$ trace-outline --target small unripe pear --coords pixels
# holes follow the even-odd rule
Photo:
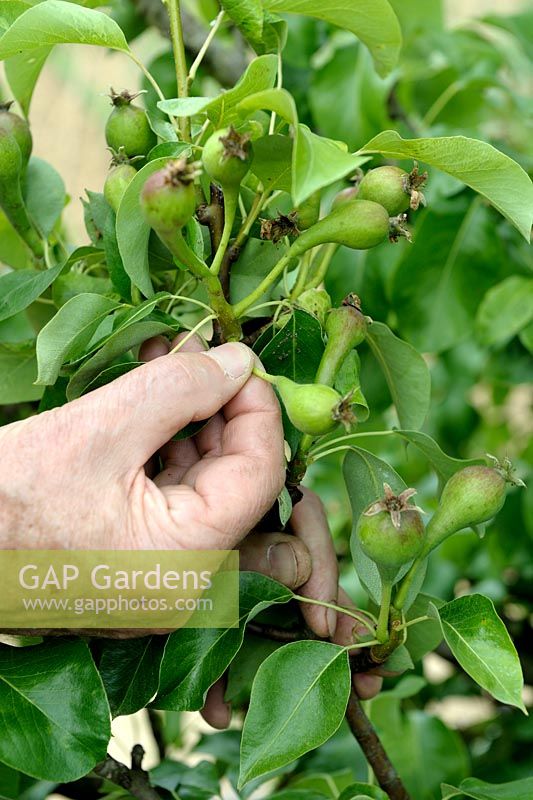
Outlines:
[[[333,243],[353,249],[365,250],[376,246],[388,238],[389,232],[389,216],[384,207],[374,202],[356,199],[340,206],[303,233],[292,245],[291,254],[298,257],[308,250],[316,246],[328,243]]]
[[[424,551],[429,552],[449,536],[464,528],[480,524],[487,521],[496,515],[504,505],[506,494],[506,479],[496,468],[480,465],[467,467],[455,473],[445,484],[437,509],[428,525],[427,532],[427,540]]]
[[[207,141],[204,146],[202,154],[202,161],[205,171],[211,179],[225,188],[235,188],[239,186],[249,171],[252,159],[252,152],[249,134],[241,134],[233,127],[226,128],[215,131]]]
[[[24,168],[28,162],[32,151],[32,138],[29,126],[26,120],[9,110],[12,104],[12,102],[0,104],[0,135],[12,135],[17,143],[20,149],[22,161],[22,167]]]
[[[307,200],[302,203],[294,210],[295,214],[295,221],[297,226],[300,231],[303,231],[309,228],[318,222],[320,215],[320,205],[321,199],[320,192],[314,192]]]
[[[342,396],[331,387],[318,384],[298,384],[283,376],[276,376],[275,384],[290,420],[295,427],[303,433],[313,436],[323,435],[333,430],[338,423],[337,410],[342,404]]]
[[[137,172],[131,164],[125,163],[121,163],[113,167],[108,174],[104,186],[104,196],[107,201],[113,210],[117,213],[120,203],[125,192],[132,179],[136,176]]]
[[[409,173],[395,166],[384,166],[368,171],[360,182],[358,196],[361,199],[371,200],[384,206],[391,217],[396,216],[406,211],[410,205],[410,194],[408,188]]]
[[[106,123],[105,130],[106,141],[110,148],[117,152],[121,149],[129,157],[147,156],[149,152],[157,143],[157,138],[150,126],[148,117],[143,108],[136,106],[133,102],[136,96],[126,91],[118,94],[111,90],[111,100],[114,107]]]
[[[154,173],[146,180],[141,193],[140,202],[143,215],[147,223],[158,232],[170,234],[182,228],[193,216],[196,204],[196,194],[194,184],[194,169],[186,163],[186,159],[178,159],[168,163],[165,167]]]
[[[346,302],[338,308],[332,310],[327,317],[326,326],[326,331],[328,336],[328,340],[334,340],[339,343],[342,341],[346,353],[360,344],[366,338],[368,326],[368,321],[358,305]]]
[[[384,484],[385,495],[382,499],[370,505],[360,516],[355,530],[363,551],[380,568],[380,572],[393,574],[402,566],[414,560],[422,550],[425,537],[425,530],[419,507],[408,505],[409,499],[417,492],[409,488],[396,497],[388,484]]]

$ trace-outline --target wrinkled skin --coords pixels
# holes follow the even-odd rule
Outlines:
[[[169,355],[170,344],[160,337],[144,344],[140,354],[148,364],[65,406],[0,429],[3,458],[0,467],[0,547],[5,548],[171,549],[240,548],[242,568],[260,571],[312,598],[349,603],[344,595],[339,595],[336,557],[321,502],[309,492],[295,509],[291,523],[294,535],[249,533],[273,503],[283,484],[285,470],[280,406],[270,385],[250,374],[256,357],[243,345],[230,344],[203,354],[197,341],[189,342],[180,354]],[[302,610],[308,626],[319,636],[340,642],[353,641],[353,630],[361,624],[330,609],[305,605]],[[204,716],[216,728],[229,724],[230,710],[223,700],[223,682],[216,683],[208,695]],[[355,685],[362,698],[379,692],[381,678],[375,674],[354,676]],[[179,442],[171,441],[173,435],[191,421],[213,417],[196,437]],[[163,470],[155,471],[155,454],[162,458]]]

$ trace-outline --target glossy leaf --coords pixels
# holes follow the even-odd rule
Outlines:
[[[58,276],[66,265],[60,264],[55,267],[43,271],[33,270],[19,270],[0,276],[0,321],[13,316],[27,307],[47,289]]]
[[[445,640],[457,660],[466,672],[483,688],[500,701],[517,707],[525,711],[521,695],[523,684],[523,679],[519,659],[512,641],[503,623],[495,611],[493,602],[488,598],[478,593],[457,598],[438,609]]]
[[[326,4],[319,0],[265,0],[265,7],[276,13],[294,13],[313,17],[352,32],[367,46],[373,57],[378,73],[384,75],[391,71],[397,63],[402,42],[401,30],[397,17],[387,0],[335,0]]]
[[[239,650],[242,644],[246,622],[262,610],[275,603],[286,603],[292,598],[292,592],[274,581],[257,573],[243,573],[240,577],[240,613],[239,626],[235,628],[217,629],[184,628],[171,634],[168,639],[161,667],[160,687],[152,706],[158,709],[177,711],[184,710],[197,710],[203,707],[207,690],[224,672]]]
[[[502,346],[529,324],[533,318],[533,278],[515,275],[508,278],[488,291],[479,307],[476,322],[477,332],[480,339],[484,344]]]
[[[119,26],[106,14],[61,0],[47,0],[47,2],[33,6],[15,20],[11,26],[0,39],[0,60],[37,48],[69,43],[96,45],[124,51],[128,50],[127,42]]]
[[[157,692],[159,685],[159,672],[167,637],[162,634],[138,638],[122,640],[106,640],[103,644],[99,665],[99,670],[108,699],[113,717],[132,714],[145,707]]]
[[[115,359],[148,339],[158,335],[172,333],[173,329],[163,322],[145,320],[133,324],[121,329],[114,335],[93,355],[83,363],[70,379],[67,391],[68,400],[72,400],[80,396],[99,373]]]
[[[351,686],[351,677],[347,653],[342,647],[325,642],[304,642],[290,644],[275,651],[260,667],[253,685],[250,703],[242,733],[240,785],[290,763],[305,753],[328,740],[343,722]]]
[[[530,800],[533,795],[533,776],[519,780],[497,784],[491,784],[475,778],[467,778],[461,782],[459,787],[455,787],[444,784],[442,786],[442,800],[451,800],[456,797],[463,798],[472,798],[472,800]]]
[[[368,329],[367,339],[374,355],[385,376],[398,417],[402,428],[420,429],[425,419],[430,405],[431,383],[429,370],[423,358],[412,346],[395,336],[386,325],[375,321]]]
[[[148,177],[163,167],[169,161],[168,157],[152,160],[142,168],[129,184],[123,196],[118,210],[116,222],[116,233],[119,251],[122,258],[124,269],[134,285],[147,297],[151,297],[154,292],[151,280],[148,256],[148,243],[151,229],[145,221],[142,214],[139,202],[140,193]]]
[[[84,348],[89,342],[103,319],[119,306],[118,302],[101,295],[88,293],[76,295],[64,304],[50,321],[38,333],[36,349],[39,369],[37,383],[43,385],[50,385],[54,383],[64,362],[82,354]]]
[[[361,149],[361,153],[380,153],[387,158],[411,158],[438,169],[460,180],[484,197],[517,228],[527,241],[529,241],[533,222],[533,183],[525,171],[514,161],[488,143],[461,136],[426,138],[405,140],[395,131],[385,131],[374,138]]]
[[[46,780],[73,781],[89,772],[96,763],[105,757],[110,734],[109,710],[102,684],[86,644],[80,641],[51,641],[45,644],[24,648],[1,646],[0,651],[0,704],[2,708],[2,725],[4,732],[0,741],[0,758],[5,764],[15,767],[21,766],[21,753],[24,753],[23,766],[27,774]]]

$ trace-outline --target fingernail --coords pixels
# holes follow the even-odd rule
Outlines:
[[[290,544],[281,542],[270,546],[267,552],[267,558],[269,565],[271,577],[290,588],[295,588],[297,580],[298,563],[293,549]]]
[[[328,631],[331,639],[335,636],[337,624],[337,612],[333,609],[328,608],[326,611],[326,622]]]
[[[206,355],[216,361],[221,367],[226,375],[232,379],[237,379],[242,377],[245,373],[250,372],[252,364],[252,353],[245,345],[235,342],[230,342],[217,347],[210,350]]]

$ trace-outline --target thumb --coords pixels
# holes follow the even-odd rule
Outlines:
[[[207,352],[169,354],[155,359],[74,402],[91,406],[89,416],[93,420],[98,417],[99,430],[106,453],[106,458],[114,457],[121,467],[138,468],[179,431],[191,422],[207,419],[218,411],[236,395],[249,378],[254,364],[254,354],[242,343],[226,343]]]

